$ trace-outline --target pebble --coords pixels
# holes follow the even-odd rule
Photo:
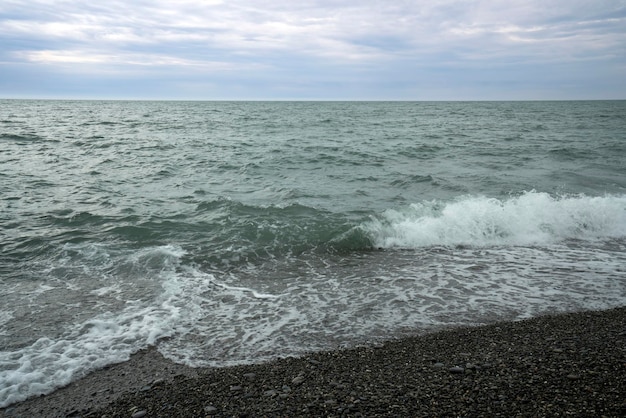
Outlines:
[[[132,414],[131,418],[142,418],[146,416],[147,415],[147,411],[145,410],[141,410]]]
[[[345,389],[345,384],[339,382],[333,381],[331,381],[330,384],[330,386],[335,388],[338,389]]]
[[[204,407],[204,412],[209,414],[217,412],[217,408],[212,405],[208,405]]]
[[[305,379],[304,376],[300,375],[292,379],[292,384],[295,385],[299,385],[303,383]]]
[[[239,391],[241,391],[243,389],[242,386],[236,385],[232,385],[234,386],[230,386],[230,391],[234,392]]]
[[[279,393],[275,390],[268,390],[264,392],[263,395],[269,397],[273,397],[277,395]]]
[[[444,364],[440,362],[436,362],[438,363],[434,363],[433,366],[433,367],[438,368],[443,368],[444,366]]]
[[[246,373],[243,375],[246,379],[250,380],[254,380],[256,377],[256,373]]]
[[[464,368],[458,366],[454,366],[449,369],[449,372],[453,374],[461,374],[465,372]]]

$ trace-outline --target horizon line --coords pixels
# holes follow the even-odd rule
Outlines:
[[[0,100],[15,101],[23,100],[42,101],[79,101],[142,102],[404,102],[408,103],[415,102],[517,102],[564,102],[587,101],[625,101],[626,98],[606,98],[580,99],[576,98],[558,99],[472,99],[321,99],[303,98],[299,99],[289,98],[240,99],[226,99],[222,98],[216,99],[153,98],[55,98],[15,97],[0,97]]]

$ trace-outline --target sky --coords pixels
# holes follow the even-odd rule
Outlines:
[[[73,0],[0,0],[0,98],[219,100],[523,100],[626,99],[626,0],[272,0]]]

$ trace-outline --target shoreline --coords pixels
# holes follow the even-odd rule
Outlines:
[[[134,417],[275,416],[559,416],[626,416],[626,307],[602,311],[587,311],[544,316],[513,322],[502,322],[484,326],[455,328],[389,341],[371,346],[312,353],[296,358],[284,358],[265,363],[219,368],[192,368],[174,363],[164,358],[153,348],[138,352],[127,361],[98,370],[48,395],[28,399],[0,410],[0,417]]]
[[[153,347],[149,347],[131,355],[129,360],[109,365],[93,371],[79,379],[46,395],[35,396],[0,409],[0,418],[9,417],[50,417],[83,416],[82,411],[89,411],[104,407],[124,395],[138,391],[147,385],[157,381],[169,381],[176,377],[196,377],[202,369],[196,369],[172,362],[164,357]]]

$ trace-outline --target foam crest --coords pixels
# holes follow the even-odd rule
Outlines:
[[[569,239],[597,239],[626,236],[626,196],[589,197],[584,195],[559,197],[553,197],[546,193],[529,192],[506,200],[482,197],[466,197],[447,203],[436,201],[417,203],[400,210],[389,210],[361,226],[377,247],[389,248],[393,247],[414,248],[443,245],[495,246],[502,245],[529,245],[553,243]]]
[[[254,298],[259,299],[275,299],[279,297],[279,295],[275,295],[267,293],[262,293],[250,288],[244,287],[230,286],[223,283],[215,282],[214,285],[220,287],[228,291],[231,291],[251,294]]]

